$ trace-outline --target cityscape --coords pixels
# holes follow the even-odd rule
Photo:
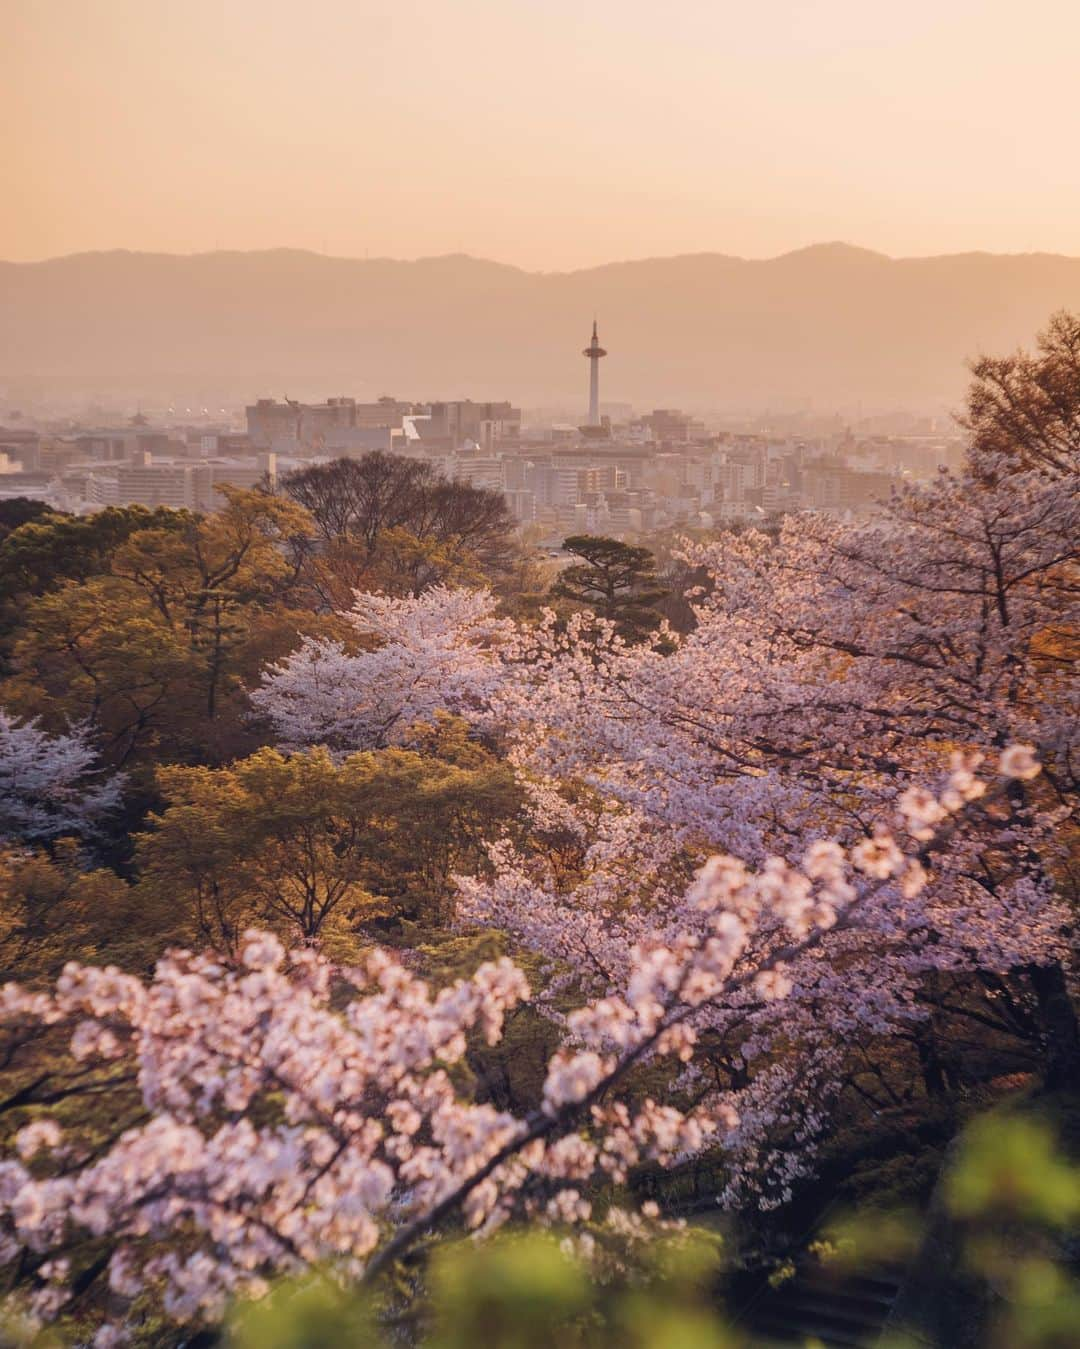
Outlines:
[[[579,424],[526,413],[509,401],[411,401],[385,396],[368,403],[341,394],[313,404],[284,398],[259,398],[232,416],[187,418],[174,412],[134,413],[109,424],[21,413],[0,429],[0,499],[23,495],[75,514],[127,503],[212,512],[222,501],[220,486],[273,486],[279,476],[313,463],[377,452],[423,459],[441,476],[503,493],[514,518],[531,537],[553,546],[568,534],[594,533],[629,539],[669,530],[709,531],[717,527],[765,522],[799,510],[864,517],[902,481],[922,481],[958,461],[964,443],[957,427],[937,429],[929,418],[908,434],[857,433],[849,427],[808,435],[722,427],[669,407],[638,413],[626,404],[606,404],[601,397],[600,357],[596,322],[586,349],[590,372]]]

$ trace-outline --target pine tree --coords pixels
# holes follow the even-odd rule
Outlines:
[[[608,537],[583,535],[567,538],[563,545],[565,551],[583,560],[564,569],[550,591],[552,596],[567,599],[592,609],[599,617],[615,624],[617,633],[629,642],[637,641],[660,623],[660,615],[653,607],[669,593],[657,581],[654,556],[648,549],[631,546]]]

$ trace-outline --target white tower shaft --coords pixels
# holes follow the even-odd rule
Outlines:
[[[599,360],[608,353],[599,345],[596,319],[594,319],[592,335],[590,344],[582,353],[590,360],[590,376],[589,399],[588,424],[592,426],[600,425],[599,400]]]

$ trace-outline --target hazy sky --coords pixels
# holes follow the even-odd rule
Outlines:
[[[1080,252],[1080,166],[1077,88],[1080,4],[1074,0],[578,0],[0,0],[0,85],[2,96],[0,258],[32,259],[80,250],[119,247],[168,251],[295,246],[348,255],[414,256],[461,250],[533,268],[562,269],[622,258],[708,250],[763,257],[817,241],[842,239],[898,255],[970,250]]]

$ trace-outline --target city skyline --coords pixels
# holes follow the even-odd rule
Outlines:
[[[633,262],[566,275],[527,273],[482,260],[450,257],[419,263],[333,259],[298,252],[171,256],[94,254],[38,265],[0,264],[0,393],[18,405],[52,387],[106,393],[124,388],[133,399],[227,402],[232,395],[355,393],[365,399],[381,396],[503,398],[508,391],[529,406],[582,406],[582,343],[590,316],[598,314],[618,359],[604,365],[605,398],[744,413],[773,408],[954,411],[960,404],[969,354],[1023,345],[1056,308],[1080,306],[1080,259],[974,257],[895,261],[859,249],[826,245],[764,263],[711,256]]]

